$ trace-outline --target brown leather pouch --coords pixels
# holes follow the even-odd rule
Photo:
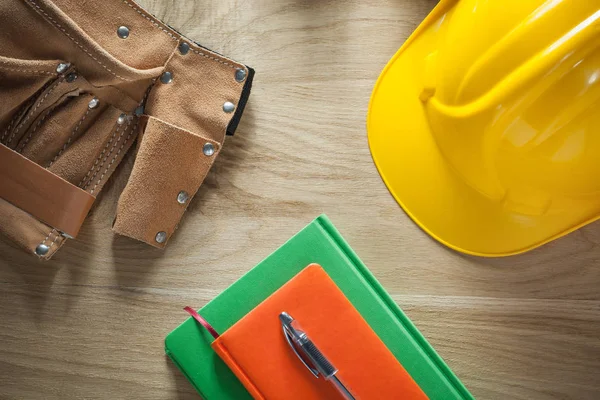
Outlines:
[[[0,127],[0,231],[22,247],[44,259],[49,259],[66,240],[76,236],[90,208],[104,185],[139,136],[138,151],[130,179],[119,201],[114,231],[162,248],[174,231],[190,200],[197,191],[223,144],[226,132],[232,134],[241,116],[250,91],[253,70],[198,45],[166,26],[130,0],[107,0],[92,2],[69,0],[7,0],[0,3]]]

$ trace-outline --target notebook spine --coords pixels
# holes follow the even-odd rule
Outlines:
[[[227,365],[252,396],[256,400],[267,400],[250,379],[243,369],[230,354],[223,342],[222,337],[218,337],[211,345],[212,348]]]

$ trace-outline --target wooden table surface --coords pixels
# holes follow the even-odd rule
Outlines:
[[[201,307],[322,212],[327,214],[390,294],[478,399],[600,399],[600,225],[596,223],[525,255],[499,259],[467,257],[444,248],[415,226],[391,197],[373,165],[366,141],[365,117],[370,94],[378,74],[395,51],[434,6],[434,0],[328,0],[244,1],[144,0],[143,5],[162,20],[205,45],[254,67],[257,73],[251,98],[236,135],[226,140],[225,147],[165,252],[111,233],[116,200],[126,181],[134,158],[128,157],[106,188],[77,240],[69,242],[50,262],[42,263],[0,239],[0,399],[198,399],[193,389],[163,353],[164,336],[186,318],[183,305]]]

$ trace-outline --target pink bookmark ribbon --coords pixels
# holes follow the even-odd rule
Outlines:
[[[215,329],[201,316],[192,308],[188,306],[184,307],[184,309],[187,312],[199,323],[216,339],[220,336],[219,335]]]

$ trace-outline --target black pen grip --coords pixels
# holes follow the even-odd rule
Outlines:
[[[305,342],[301,344],[301,346],[304,352],[310,359],[316,369],[327,379],[334,375],[338,371],[327,359],[310,339]]]

